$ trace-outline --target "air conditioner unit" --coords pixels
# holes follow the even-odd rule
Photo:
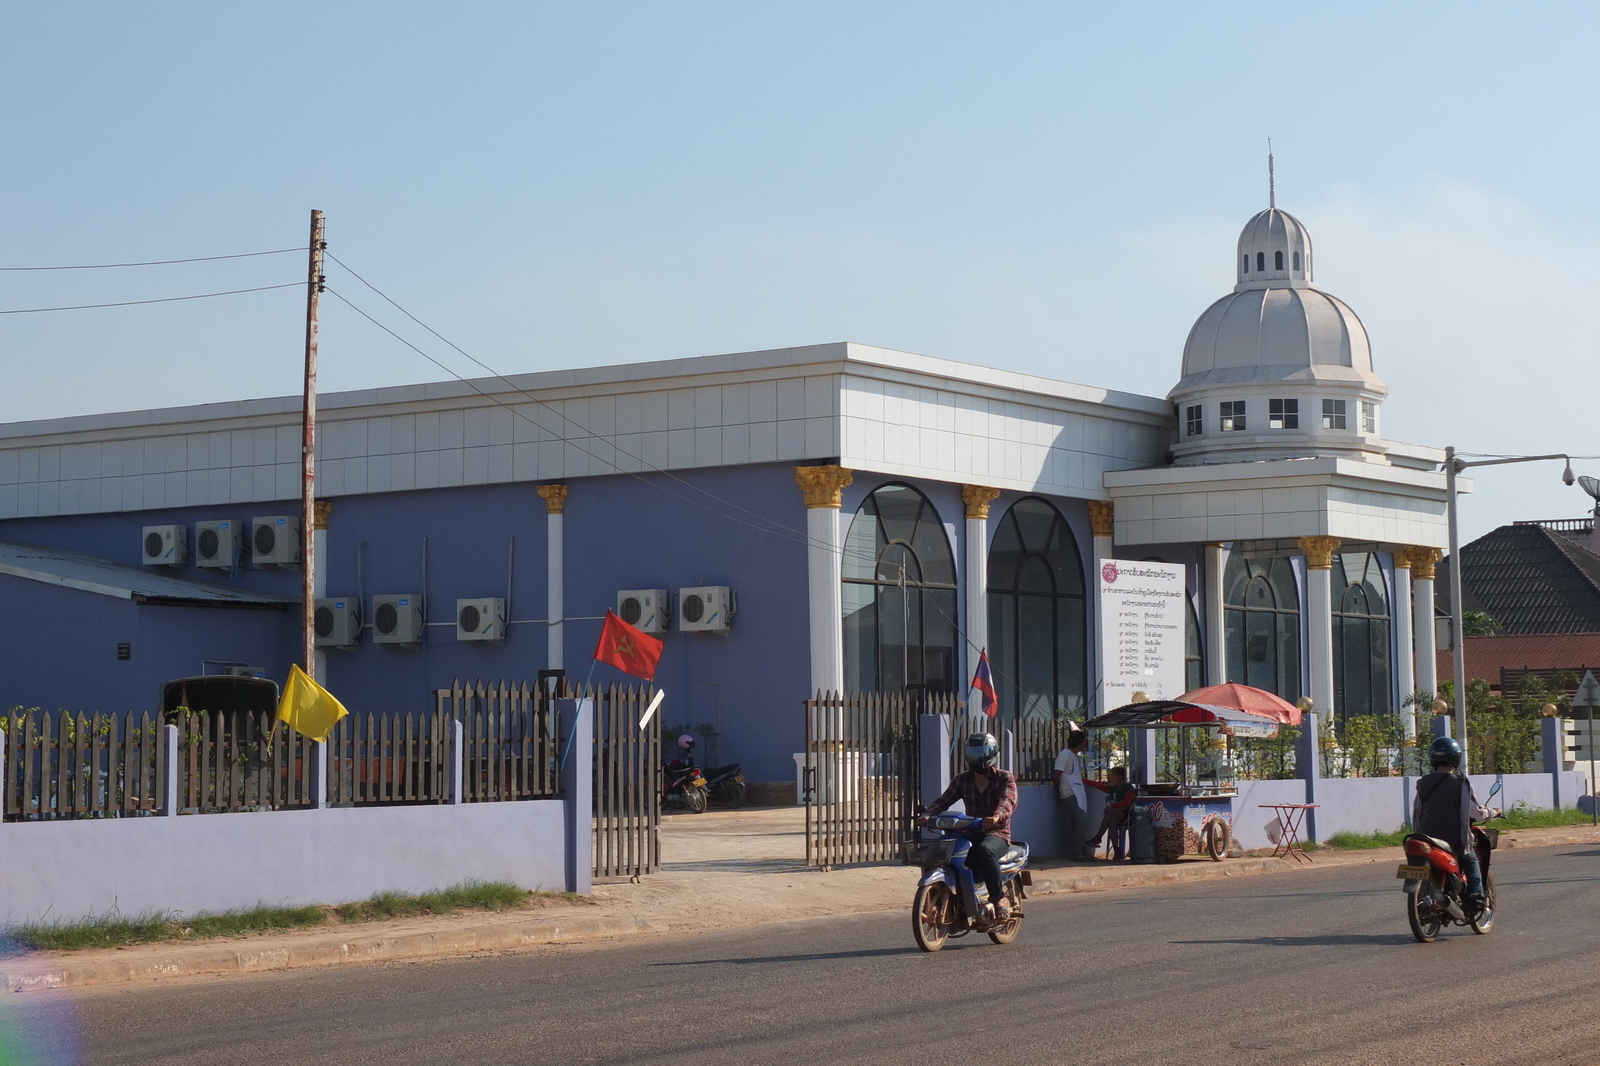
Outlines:
[[[318,598],[316,602],[314,616],[315,645],[323,647],[349,647],[360,644],[362,625],[359,600],[352,598]]]
[[[203,568],[219,568],[230,569],[236,566],[244,549],[243,523],[239,520],[198,521],[195,528],[195,566]]]
[[[143,564],[149,566],[182,566],[187,560],[187,527],[182,525],[143,526]]]
[[[226,676],[252,678],[265,678],[265,667],[246,665],[234,664],[221,667],[221,676]]]
[[[258,565],[294,565],[300,563],[300,517],[296,515],[282,515],[253,518],[251,539],[252,561]]]
[[[456,603],[456,635],[458,641],[503,642],[505,629],[504,602],[503,598],[477,598],[473,599],[458,599]]]
[[[666,590],[622,590],[617,593],[617,614],[624,621],[648,634],[661,634],[667,631],[670,614],[669,598]]]
[[[727,632],[736,606],[731,589],[724,585],[680,588],[678,606],[679,628],[686,632]]]
[[[424,627],[423,597],[419,594],[374,595],[372,601],[373,639],[376,644],[419,644],[423,641]]]

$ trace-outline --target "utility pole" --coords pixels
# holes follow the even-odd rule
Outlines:
[[[302,425],[302,508],[301,541],[303,614],[303,669],[315,680],[315,565],[314,537],[315,521],[315,440],[319,297],[326,283],[323,270],[324,236],[324,214],[319,210],[312,210],[310,229]]]

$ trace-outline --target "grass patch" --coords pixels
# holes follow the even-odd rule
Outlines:
[[[157,942],[193,940],[277,932],[329,924],[347,924],[397,918],[450,914],[462,910],[504,910],[543,907],[563,903],[593,903],[589,898],[573,893],[528,892],[509,882],[470,882],[425,894],[380,893],[363,902],[333,906],[277,907],[263,906],[220,913],[202,913],[187,918],[169,914],[153,914],[129,918],[115,915],[67,923],[21,923],[0,930],[0,957],[32,950],[70,951],[124,947]]]
[[[1341,849],[1360,850],[1386,848],[1399,846],[1408,832],[1405,828],[1392,831],[1375,831],[1366,835],[1345,830],[1331,835],[1326,842],[1327,846]]]
[[[1540,809],[1516,807],[1505,812],[1503,818],[1494,820],[1490,825],[1503,831],[1539,828],[1550,828],[1591,824],[1592,819],[1589,814],[1572,808],[1556,809]],[[1400,846],[1410,830],[1401,828],[1391,831],[1376,831],[1366,834],[1345,831],[1334,834],[1325,842],[1330,847],[1353,850],[1374,849]]]

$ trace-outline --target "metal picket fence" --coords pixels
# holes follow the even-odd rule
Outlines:
[[[661,715],[657,712],[642,730],[638,724],[655,691],[649,686],[609,686],[587,690],[594,703],[594,750],[593,876],[601,877],[637,877],[656,871],[660,865],[659,833],[662,789]]]

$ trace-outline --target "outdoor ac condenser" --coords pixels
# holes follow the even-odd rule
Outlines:
[[[297,565],[300,561],[300,517],[296,515],[278,515],[252,518],[251,546],[253,562],[258,565]]]
[[[458,599],[456,603],[457,640],[475,642],[503,642],[505,630],[504,598],[476,598],[472,599]]]
[[[351,647],[360,644],[362,625],[359,601],[352,597],[320,598],[316,601],[314,617],[315,645],[322,647]]]
[[[682,587],[679,591],[678,613],[680,629],[686,632],[709,632],[726,633],[729,629],[732,615],[736,606],[732,590],[725,586]]]
[[[183,566],[187,557],[187,527],[182,525],[143,526],[142,561],[146,566]]]
[[[245,549],[243,524],[239,519],[198,521],[195,528],[194,562],[197,567],[230,569],[237,565]]]
[[[666,590],[622,590],[617,593],[617,614],[626,622],[645,633],[658,635],[666,632],[670,615],[669,600]]]
[[[423,599],[420,593],[376,595],[372,598],[373,642],[379,644],[404,645],[416,645],[422,642],[424,631]]]

